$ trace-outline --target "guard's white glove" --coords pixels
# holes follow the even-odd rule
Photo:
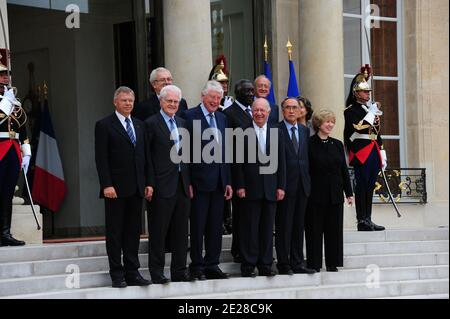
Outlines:
[[[31,152],[31,148],[30,144],[26,143],[25,143],[21,145],[22,159],[22,167],[24,170],[24,171],[26,175],[29,166],[30,160],[32,154]]]
[[[26,175],[28,170],[31,157],[32,156],[27,155],[25,156],[23,156],[22,161],[22,167],[24,171],[24,172]]]
[[[383,172],[386,169],[387,165],[387,157],[386,152],[385,150],[381,150],[380,153],[381,154],[382,168]]]
[[[12,113],[13,110],[15,105],[17,106],[21,106],[21,103],[17,100],[15,96],[14,91],[12,88],[8,90],[8,89],[5,85],[4,88],[4,94],[0,96],[2,99],[0,102],[0,110],[8,116]]]
[[[234,102],[234,101],[233,97],[229,96],[225,96],[224,99],[223,105],[223,109],[225,109],[232,105]]]
[[[377,103],[372,103],[369,108],[369,112],[373,113],[376,116],[381,116],[383,113],[378,107]]]

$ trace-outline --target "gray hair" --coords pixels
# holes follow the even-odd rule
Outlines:
[[[168,72],[170,74],[172,73],[167,69],[163,67],[159,67],[155,69],[151,72],[149,79],[149,82],[152,83],[156,80],[157,74],[160,72]]]
[[[160,93],[160,97],[165,99],[166,98],[168,93],[171,92],[177,94],[180,100],[182,99],[182,93],[181,89],[174,85],[168,85],[163,88],[162,89]]]
[[[114,96],[114,100],[117,99],[118,95],[122,93],[129,94],[133,94],[131,95],[135,96],[135,94],[133,90],[128,87],[124,86],[121,86],[115,91]]]
[[[210,92],[208,91],[213,91],[219,93],[223,96],[224,92],[222,86],[218,81],[212,80],[207,82],[202,90],[202,96],[206,95]]]
[[[270,88],[272,84],[270,80],[267,76],[263,75],[259,75],[259,76],[255,78],[254,82],[255,88],[256,86],[257,81],[262,80],[260,79],[264,79],[268,81],[269,82],[269,86]]]
[[[268,112],[272,111],[271,110],[270,104],[269,103],[267,99],[263,98],[259,98],[255,99],[252,105],[252,111],[254,107],[254,106],[256,103],[257,102],[263,102],[263,103],[266,107]]]

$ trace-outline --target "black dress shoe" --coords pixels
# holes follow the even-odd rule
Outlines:
[[[195,278],[189,274],[182,274],[184,275],[176,276],[172,276],[171,278],[171,282],[191,282],[196,281],[196,278]]]
[[[151,275],[152,280],[153,284],[167,284],[171,281],[163,275]]]
[[[256,275],[255,271],[242,271],[241,274],[242,277],[252,278],[256,277]]]
[[[327,272],[338,272],[338,271],[337,267],[333,267],[335,266],[331,267],[326,267]]]
[[[314,268],[314,269],[318,274],[321,270],[321,268]]]
[[[294,268],[293,271],[296,274],[313,274],[317,272],[313,269],[308,268],[304,266],[299,266],[301,267]]]
[[[16,239],[10,234],[6,235],[1,237],[1,246],[24,246],[26,242],[19,240]]]
[[[127,286],[127,282],[123,278],[121,279],[113,280],[112,283],[112,287],[115,288],[126,288]]]
[[[146,280],[146,279],[139,275],[132,277],[128,277],[126,278],[126,282],[128,286],[147,286],[151,284],[152,283],[150,280]]]
[[[359,220],[357,226],[357,230],[360,231],[374,231],[374,229],[372,225],[366,220]]]
[[[284,269],[278,270],[278,274],[281,275],[293,275],[294,273],[292,269],[288,268],[286,269]]]
[[[276,275],[276,273],[271,269],[261,269],[258,271],[258,275],[261,276],[272,277]]]
[[[385,229],[385,227],[380,225],[378,225],[374,223],[370,220],[369,219],[369,223],[374,231],[384,231]]]
[[[204,272],[199,270],[200,271],[192,271],[191,273],[191,277],[195,278],[196,280],[203,281],[204,281],[208,278],[206,277]]]
[[[226,273],[222,272],[222,270],[218,268],[216,269],[205,269],[205,274],[207,279],[228,279],[229,277],[230,276]]]

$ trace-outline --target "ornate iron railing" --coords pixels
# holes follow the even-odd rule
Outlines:
[[[426,176],[426,168],[393,168],[391,169],[386,169],[385,172],[392,194],[397,203],[401,204],[408,203],[416,203],[423,204],[427,203]],[[390,201],[385,183],[380,172],[376,184],[373,201],[374,204],[380,204],[389,203]],[[353,190],[355,187],[354,168],[349,168],[350,177],[352,182]]]

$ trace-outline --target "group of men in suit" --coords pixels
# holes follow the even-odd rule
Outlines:
[[[305,203],[309,189],[308,178],[307,139],[310,133],[295,123],[288,124],[289,119],[278,122],[278,107],[270,105],[264,97],[255,97],[255,87],[250,80],[239,80],[235,86],[235,99],[232,105],[220,112],[219,107],[224,93],[221,85],[215,81],[208,81],[201,93],[201,104],[188,110],[180,89],[172,84],[173,78],[167,69],[158,68],[151,73],[150,81],[155,93],[150,99],[137,105],[133,112],[134,94],[130,88],[120,87],[114,94],[115,113],[97,123],[95,133],[96,161],[101,188],[100,196],[105,198],[106,230],[106,242],[113,287],[144,286],[153,283],[164,284],[169,282],[164,273],[166,245],[170,246],[172,254],[170,270],[171,282],[213,279],[225,279],[230,277],[218,267],[222,243],[222,226],[225,201],[232,199],[233,225],[233,255],[241,264],[242,277],[256,277],[255,267],[261,276],[273,276],[273,231],[275,224],[275,215],[280,216],[276,223],[277,234],[276,243],[279,274],[312,273],[305,265],[303,255],[303,224]],[[149,265],[151,281],[144,279],[139,273],[138,255],[142,198],[147,201],[149,240]],[[233,141],[233,163],[226,162],[225,138],[227,129],[249,129],[250,134],[243,136],[244,160],[237,160],[237,141]],[[261,173],[271,165],[264,158],[270,154],[276,154],[277,165],[274,170]],[[203,156],[200,161],[192,160],[198,150],[204,155],[206,149],[215,160],[211,162]],[[189,235],[191,264],[186,267]],[[267,89],[266,77],[260,77],[256,80],[264,82],[263,91]],[[201,140],[201,149],[194,149],[195,140]],[[290,133],[291,126],[297,128],[296,133]],[[189,155],[188,162],[183,155],[187,150]],[[257,154],[255,161],[248,154],[253,153]],[[296,178],[287,180],[287,172]],[[125,256],[121,265],[121,252]]]

